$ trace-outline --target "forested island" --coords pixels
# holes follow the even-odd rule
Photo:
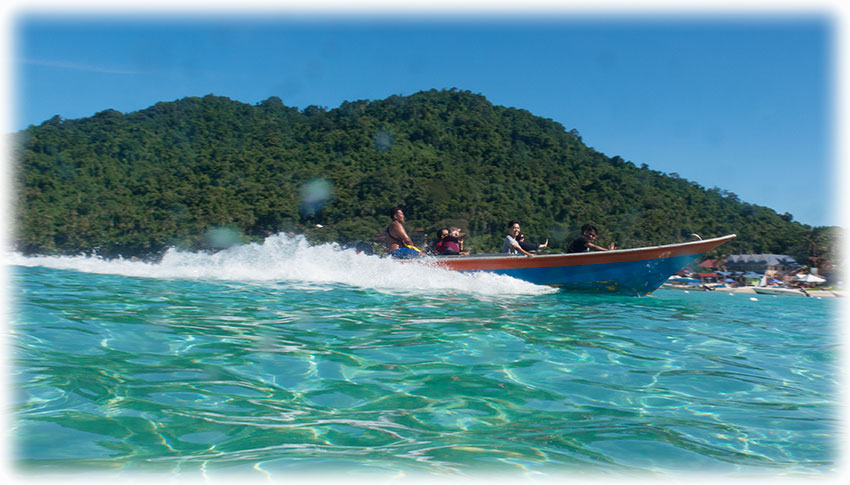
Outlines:
[[[771,209],[742,201],[735,195],[602,153],[584,144],[578,131],[520,109],[496,106],[479,94],[453,89],[435,90],[381,100],[346,102],[334,110],[312,105],[302,110],[285,106],[277,96],[253,105],[211,95],[164,102],[130,114],[107,110],[85,119],[68,120],[57,117],[14,134],[15,194],[15,249],[25,254],[74,254],[95,252],[105,257],[155,257],[169,247],[191,249],[220,248],[208,235],[223,230],[243,243],[281,232],[305,234],[312,242],[372,240],[390,223],[389,211],[392,206],[403,206],[409,229],[421,228],[432,236],[440,226],[457,225],[467,232],[466,246],[476,252],[498,252],[508,220],[518,219],[531,239],[550,239],[550,250],[561,251],[588,221],[601,226],[600,240],[622,248],[689,241],[695,233],[707,238],[736,232],[738,237],[710,257],[739,253],[789,254],[808,265],[811,258],[836,259],[838,227],[809,227]]]

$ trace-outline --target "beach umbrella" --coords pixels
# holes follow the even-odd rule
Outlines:
[[[809,274],[804,275],[799,275],[795,278],[800,282],[811,283],[822,283],[826,281],[826,280],[822,278],[815,275]]]

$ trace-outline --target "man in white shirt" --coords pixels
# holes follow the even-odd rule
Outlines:
[[[516,237],[521,233],[520,224],[518,221],[511,221],[508,226],[508,234],[505,239],[500,253],[516,254],[521,253],[529,257],[535,257],[532,253],[525,251],[516,240]]]

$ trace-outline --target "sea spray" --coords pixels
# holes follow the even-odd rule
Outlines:
[[[312,245],[302,236],[279,234],[266,238],[262,243],[245,244],[214,252],[169,249],[157,263],[123,259],[107,259],[97,256],[23,256],[15,253],[6,257],[12,265],[38,266],[84,272],[161,279],[192,279],[230,281],[261,284],[274,283],[308,284],[318,289],[323,286],[344,285],[394,294],[401,292],[456,293],[486,296],[536,295],[558,291],[504,276],[485,273],[461,273],[450,271],[428,264],[405,263],[372,255],[358,253],[353,249],[343,249],[335,243]]]

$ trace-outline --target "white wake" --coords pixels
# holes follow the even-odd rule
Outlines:
[[[95,256],[25,256],[15,253],[6,256],[9,265],[36,266],[93,273],[164,279],[187,279],[304,284],[318,285],[339,284],[380,291],[449,292],[497,296],[546,294],[557,290],[508,277],[485,273],[460,273],[417,263],[401,262],[385,258],[356,253],[353,249],[342,249],[336,244],[310,245],[303,236],[290,236],[279,234],[266,238],[264,242],[247,244],[213,253],[183,251],[170,248],[157,263],[126,259],[106,259]]]

